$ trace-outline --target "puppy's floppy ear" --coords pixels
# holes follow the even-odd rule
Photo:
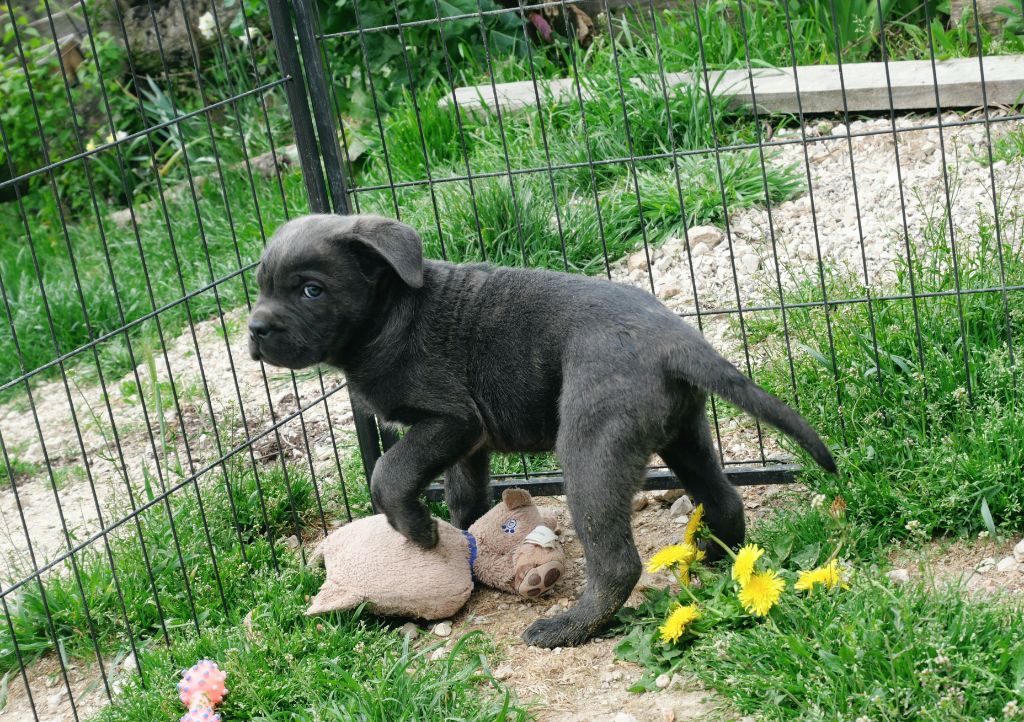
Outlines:
[[[423,271],[422,240],[416,231],[408,225],[395,220],[377,216],[360,216],[347,237],[365,247],[391,267],[403,282],[411,288],[417,289],[423,286]]]

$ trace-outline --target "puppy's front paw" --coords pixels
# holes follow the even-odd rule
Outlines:
[[[525,630],[522,636],[527,645],[544,648],[567,647],[577,646],[583,643],[591,636],[592,630],[586,625],[579,625],[571,613],[564,613],[549,619],[538,619]]]
[[[439,540],[439,536],[437,524],[437,520],[429,516],[427,519],[413,525],[403,533],[408,539],[418,546],[424,549],[433,549],[437,544]]]

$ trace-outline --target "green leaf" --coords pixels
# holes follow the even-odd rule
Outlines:
[[[821,546],[819,542],[814,542],[807,545],[792,555],[792,562],[802,569],[809,569],[815,566],[820,556]]]
[[[998,535],[992,514],[988,502],[987,497],[982,496],[980,508],[983,523],[994,541],[998,541]]]

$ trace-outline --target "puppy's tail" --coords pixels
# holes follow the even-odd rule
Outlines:
[[[675,352],[672,357],[671,367],[686,381],[700,388],[718,395],[739,407],[753,416],[776,427],[803,447],[823,469],[832,473],[838,472],[834,458],[818,434],[799,414],[777,398],[762,389],[741,373],[727,360],[708,345],[689,345],[685,352]]]

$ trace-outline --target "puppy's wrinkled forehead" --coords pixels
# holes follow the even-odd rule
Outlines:
[[[322,268],[334,258],[331,245],[333,240],[353,230],[356,225],[356,219],[329,215],[311,215],[294,219],[281,226],[273,235],[263,253],[257,275],[257,281],[262,287],[275,277],[307,269]]]

